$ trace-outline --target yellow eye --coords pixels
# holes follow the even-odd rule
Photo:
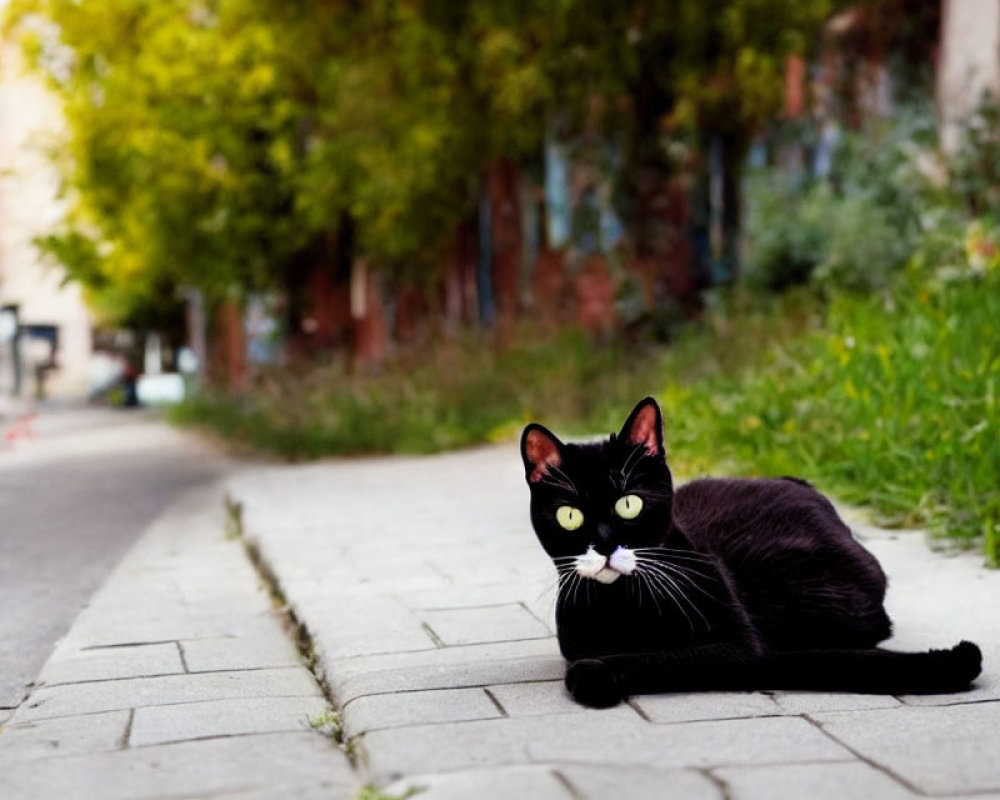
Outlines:
[[[631,494],[619,498],[614,507],[616,513],[620,518],[628,520],[636,518],[642,510],[643,502],[639,496]]]
[[[556,512],[556,519],[560,526],[566,530],[571,531],[578,529],[583,523],[584,516],[580,510],[570,506],[560,506]]]

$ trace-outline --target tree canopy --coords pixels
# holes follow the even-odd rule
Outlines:
[[[11,0],[6,24],[61,99],[68,124],[67,140],[58,157],[71,212],[63,226],[41,242],[86,287],[96,306],[110,321],[154,314],[183,287],[199,288],[212,298],[279,285],[291,262],[350,220],[358,253],[384,272],[434,271],[456,225],[474,213],[484,171],[498,158],[535,159],[548,132],[568,138],[596,126],[655,148],[665,123],[699,129],[728,126],[750,131],[780,108],[784,57],[806,49],[836,0],[634,0],[622,3],[605,0],[469,0],[370,0]]]

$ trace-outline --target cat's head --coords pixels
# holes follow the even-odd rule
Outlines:
[[[521,436],[521,453],[531,494],[531,520],[536,533],[544,549],[562,572],[571,568],[580,576],[608,584],[633,573],[644,549],[660,546],[670,526],[673,491],[671,475],[665,459],[661,412],[654,398],[646,397],[633,410],[619,433],[602,442],[583,444],[565,444],[542,425],[531,423]]]

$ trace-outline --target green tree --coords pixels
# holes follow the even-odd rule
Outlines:
[[[70,215],[42,244],[85,285],[96,306],[116,322],[154,317],[177,302],[177,287],[199,288],[215,299],[293,283],[335,240],[342,264],[360,256],[386,274],[412,280],[435,272],[457,226],[474,213],[485,175],[499,162],[537,160],[545,133],[623,140],[626,159],[624,196],[640,196],[641,171],[653,164],[655,177],[672,169],[662,144],[665,129],[684,125],[702,142],[708,134],[728,137],[734,177],[749,136],[779,108],[784,55],[804,49],[836,0],[670,0],[617,3],[606,0],[472,0],[465,4],[436,0],[98,0],[10,0],[7,23],[63,102],[69,130],[60,161]],[[635,201],[630,206],[634,229],[650,211]]]

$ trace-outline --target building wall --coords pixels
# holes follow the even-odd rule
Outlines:
[[[941,145],[949,153],[957,146],[962,121],[977,107],[984,92],[990,92],[994,99],[1000,100],[1000,0],[942,0],[941,58],[938,73],[938,104],[941,117]]]
[[[21,324],[53,324],[58,326],[60,346],[58,356],[59,369],[49,375],[45,387],[51,396],[73,397],[86,395],[88,387],[88,370],[92,346],[92,325],[78,285],[73,283],[63,285],[64,276],[59,267],[43,260],[31,240],[48,229],[63,215],[63,204],[57,199],[58,177],[43,151],[61,126],[60,114],[54,98],[35,77],[24,74],[13,46],[0,40],[0,305],[19,304]],[[33,391],[30,361],[44,348],[38,348],[29,341],[24,343],[23,352],[28,368],[24,391]],[[10,390],[11,359],[4,353],[0,358],[0,392]]]

